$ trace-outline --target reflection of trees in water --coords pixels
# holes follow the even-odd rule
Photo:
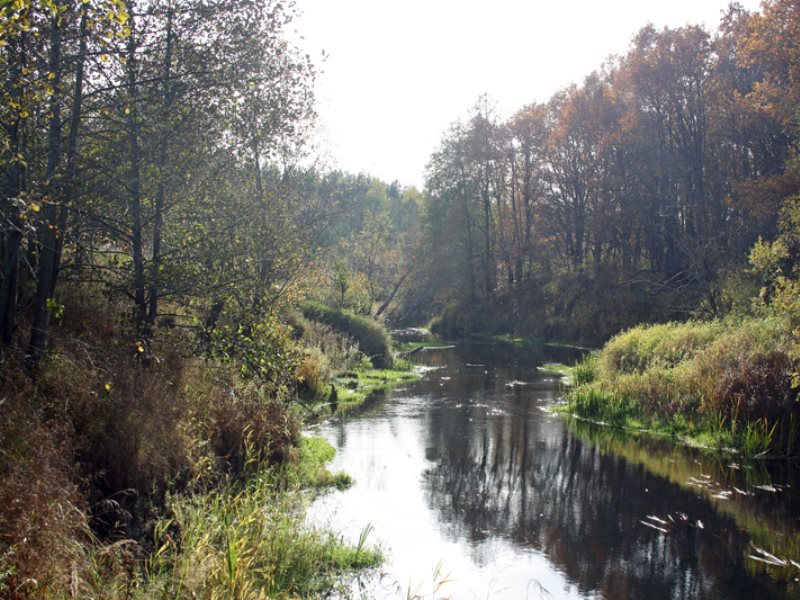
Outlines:
[[[512,406],[507,414],[487,415],[486,409],[466,405],[459,408],[444,406],[428,413],[428,444],[434,464],[426,473],[425,484],[429,503],[451,533],[474,544],[490,536],[503,536],[517,545],[543,551],[583,592],[598,591],[609,598],[775,598],[785,594],[768,577],[751,577],[742,563],[742,546],[749,542],[730,518],[716,514],[712,506],[703,499],[620,458],[601,454],[596,448],[564,433],[562,424],[531,413],[524,405]],[[666,519],[679,511],[687,514],[693,525],[699,518],[706,527],[701,530],[678,519],[666,536],[639,523],[651,514]]]

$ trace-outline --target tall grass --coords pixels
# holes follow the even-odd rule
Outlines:
[[[578,415],[617,424],[626,418],[651,421],[662,429],[675,433],[678,428],[697,434],[718,446],[733,444],[751,456],[769,452],[789,455],[798,452],[798,423],[800,419],[799,391],[792,379],[798,365],[788,345],[786,323],[775,317],[666,324],[638,327],[618,335],[605,346],[596,359],[589,358],[575,368],[577,387],[570,392],[570,406]]]
[[[188,498],[176,498],[173,503],[174,521],[181,533],[179,542],[163,534],[147,565],[147,577],[140,588],[147,594],[181,598],[222,598],[311,597],[331,589],[342,575],[352,570],[377,565],[381,560],[380,551],[367,546],[368,529],[356,545],[345,544],[337,535],[309,527],[304,522],[304,496],[296,490],[284,491],[270,473],[252,478],[245,486],[227,485],[211,494]]]
[[[302,517],[305,498],[299,486],[346,486],[350,480],[345,474],[331,474],[323,467],[333,451],[321,441],[301,441],[295,411],[268,382],[244,378],[236,366],[186,359],[189,342],[181,331],[169,328],[155,330],[152,364],[146,369],[136,362],[134,339],[120,318],[121,307],[81,288],[64,295],[64,319],[53,323],[50,349],[33,381],[21,367],[23,358],[9,349],[0,355],[0,560],[0,598],[244,597],[314,595],[345,569],[375,562],[378,554],[367,548],[345,546],[335,535],[305,528]]]

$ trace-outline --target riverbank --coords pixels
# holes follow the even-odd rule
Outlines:
[[[344,544],[336,532],[308,528],[303,517],[306,505],[321,488],[348,486],[353,480],[344,473],[331,473],[324,467],[335,455],[330,444],[300,436],[301,423],[308,416],[298,398],[306,383],[298,366],[311,355],[303,340],[292,339],[290,327],[273,320],[247,364],[234,355],[229,360],[192,358],[193,338],[179,328],[165,327],[154,330],[148,364],[139,359],[140,347],[117,317],[123,308],[81,288],[64,294],[64,317],[52,323],[50,351],[33,378],[24,368],[24,355],[8,350],[0,359],[0,404],[4,417],[0,423],[0,598],[259,597],[314,596],[334,587],[345,572],[377,564],[382,556],[363,539],[358,544]],[[337,342],[355,363],[364,363],[362,390],[392,382],[391,374],[367,369],[367,361],[348,345]],[[261,364],[259,372],[244,367]]]
[[[638,327],[619,334],[597,353],[589,355],[574,368],[575,385],[566,395],[566,411],[586,419],[620,428],[666,435],[689,444],[720,449],[734,449],[748,456],[795,456],[800,449],[800,410],[798,406],[797,361],[793,356],[786,323],[777,317],[728,319],[716,321],[677,323]]]
[[[172,516],[154,524],[154,550],[145,560],[143,574],[120,570],[120,554],[105,545],[94,553],[105,567],[98,575],[99,587],[87,590],[93,596],[106,598],[135,596],[260,598],[265,597],[309,597],[333,590],[346,573],[378,565],[383,559],[381,552],[367,543],[368,529],[354,545],[346,544],[335,532],[311,528],[305,522],[305,511],[310,499],[325,487],[348,487],[353,480],[344,473],[330,473],[325,466],[336,453],[330,444],[319,438],[301,438],[296,460],[278,468],[258,469],[240,481],[227,482],[211,492],[189,496],[179,495],[171,498],[168,504]]]

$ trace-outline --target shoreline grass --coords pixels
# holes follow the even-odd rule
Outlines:
[[[405,363],[398,366],[409,368],[399,369],[357,369],[334,378],[334,384],[336,386],[337,402],[336,412],[348,412],[363,404],[372,393],[376,391],[390,388],[394,386],[419,380],[422,376]]]
[[[145,560],[140,574],[126,570],[125,545],[102,546],[95,551],[93,559],[98,566],[96,579],[81,593],[94,597],[248,598],[316,596],[336,588],[342,577],[354,571],[379,565],[384,560],[380,549],[366,544],[368,529],[356,545],[347,544],[336,533],[310,527],[305,522],[305,511],[311,494],[325,487],[347,485],[353,482],[348,476],[328,472],[325,466],[336,452],[327,442],[319,438],[301,438],[296,460],[279,468],[258,469],[244,480],[231,480],[206,493],[174,496],[167,500],[172,516],[156,523],[153,536],[153,550]]]
[[[794,456],[799,452],[800,412],[797,401],[798,390],[792,380],[797,367],[786,345],[782,324],[775,319],[750,319],[670,324],[634,328],[615,337],[598,353],[589,355],[571,370],[575,385],[566,395],[567,406],[559,410],[591,421],[622,429],[648,431],[660,436],[667,436],[690,445],[718,450],[734,450],[748,457]],[[557,372],[570,372],[557,366],[549,366]]]

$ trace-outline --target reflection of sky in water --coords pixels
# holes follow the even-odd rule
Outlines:
[[[443,564],[439,580],[448,575],[453,580],[436,593],[436,597],[477,598],[652,598],[781,597],[780,590],[765,577],[749,576],[742,563],[749,541],[728,515],[718,514],[706,498],[568,434],[562,420],[540,410],[558,397],[558,379],[535,370],[542,350],[495,346],[472,344],[452,350],[418,353],[426,363],[444,368],[427,373],[424,380],[367,405],[361,415],[322,425],[319,432],[338,448],[332,469],[345,469],[358,481],[354,487],[342,493],[329,493],[317,501],[310,512],[315,522],[329,522],[353,541],[367,524],[374,526],[370,541],[381,540],[389,557],[382,580],[372,579],[365,597],[405,597],[409,590],[430,598],[435,588],[432,572],[440,560]],[[666,521],[674,518],[667,536],[640,523],[650,515]],[[697,519],[705,523],[702,532],[692,525]],[[691,523],[680,521],[679,514],[691,515]],[[687,463],[700,474],[704,466]]]

